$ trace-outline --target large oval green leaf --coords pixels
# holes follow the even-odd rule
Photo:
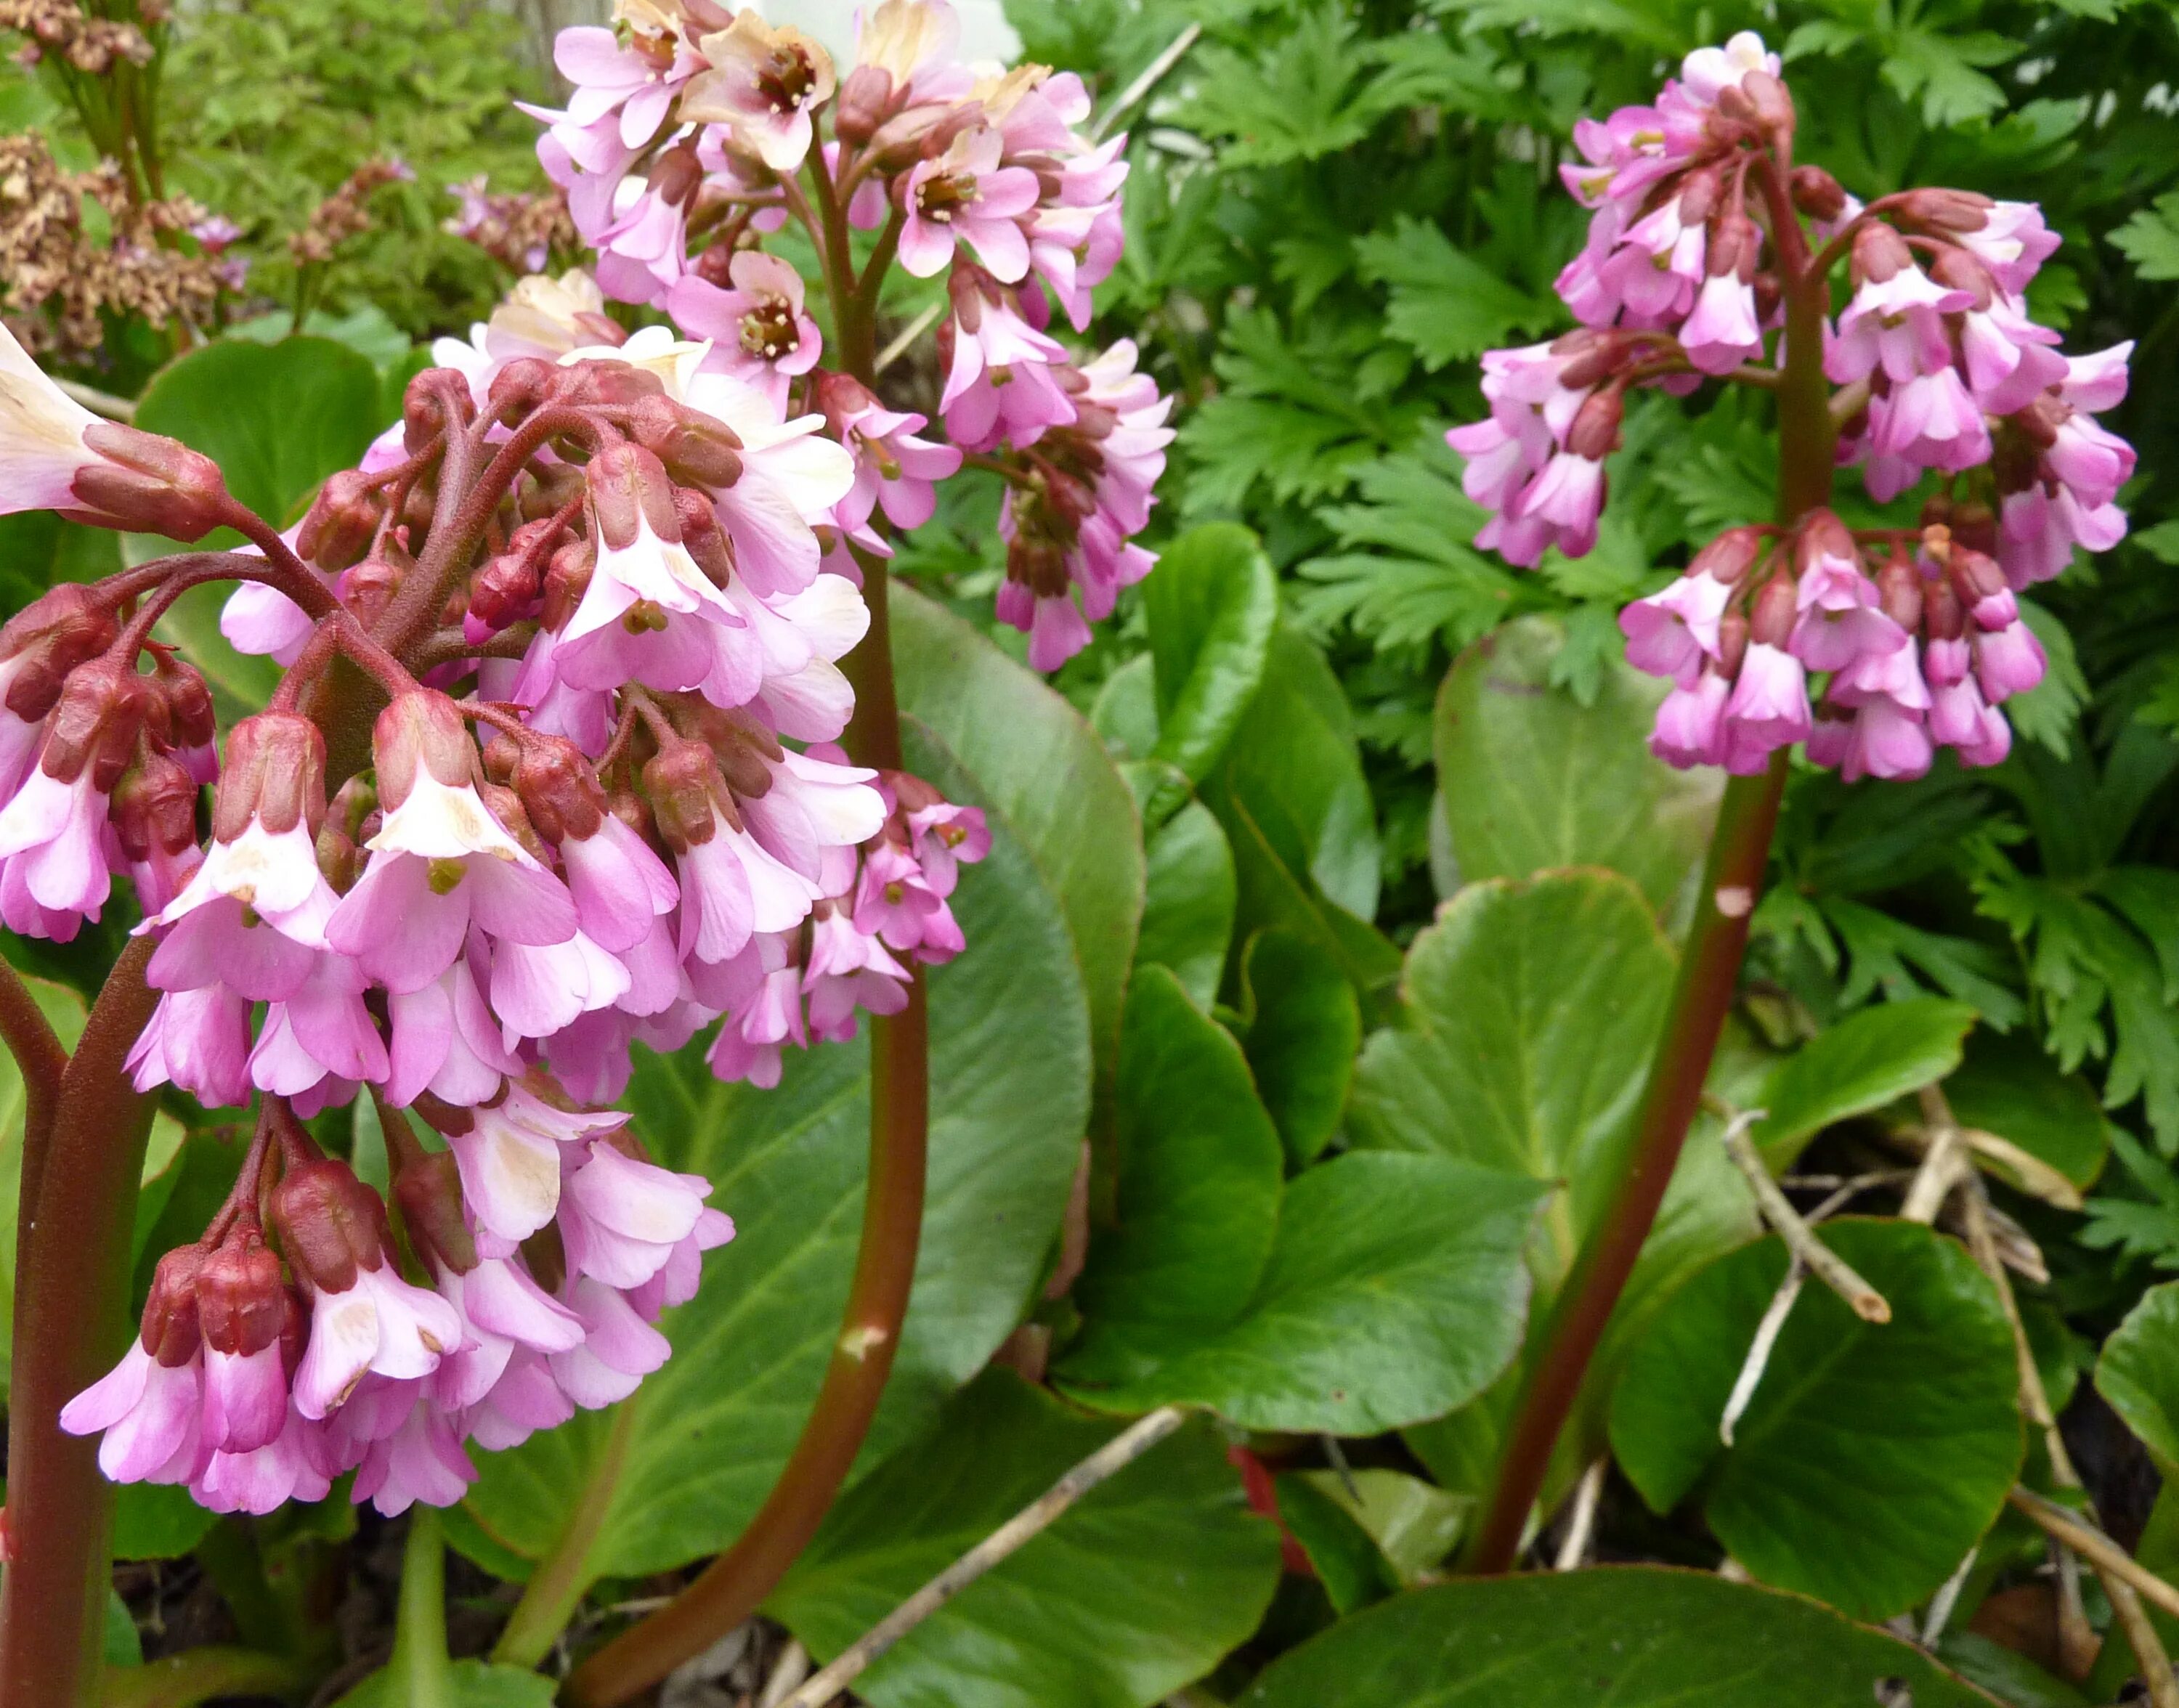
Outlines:
[[[1251,1513],[1214,1432],[1197,1423],[1090,1492],[1055,1524],[910,1632],[855,1682],[856,1696],[881,1708],[1144,1708],[1204,1673],[1254,1631],[1278,1579],[1279,1547],[1274,1528]],[[834,1655],[1118,1432],[1117,1423],[1084,1418],[1008,1372],[993,1371],[955,1399],[929,1432],[873,1471],[843,1499],[767,1607],[822,1659]]]
[[[1208,775],[1246,716],[1264,679],[1280,607],[1276,576],[1254,534],[1236,523],[1204,524],[1183,534],[1161,552],[1156,573],[1143,588],[1149,626],[1160,731],[1150,757],[1170,763],[1195,783]]]
[[[1649,754],[1645,736],[1664,687],[1617,660],[1604,671],[1596,700],[1585,707],[1552,680],[1552,668],[1565,640],[1556,621],[1537,616],[1507,624],[1466,650],[1447,674],[1436,700],[1434,747],[1452,854],[1462,880],[1526,877],[1552,868],[1590,864],[1612,868],[1632,878],[1659,912],[1670,912],[1699,864],[1720,791],[1717,772],[1676,770]]]
[[[1208,1010],[1216,997],[1231,940],[1238,898],[1232,851],[1217,819],[1200,802],[1191,801],[1149,836],[1146,901],[1137,951],[1138,965],[1161,965],[1171,970],[1198,1006]]]
[[[1096,734],[1064,698],[940,605],[896,582],[889,592],[897,686],[904,718],[947,748],[972,780],[973,798],[1004,818],[1053,898],[1074,950],[1101,1072],[1117,1053],[1120,1017],[1144,906],[1144,868],[1140,829],[1133,796]]]
[[[629,1402],[627,1420],[590,1414],[502,1455],[479,1454],[481,1477],[449,1530],[453,1541],[499,1572],[518,1574],[556,1546],[583,1502],[598,1503],[581,1576],[639,1575],[687,1562],[727,1544],[755,1511],[790,1452],[818,1388],[845,1300],[862,1210],[868,1123],[867,1037],[793,1055],[777,1091],[717,1085],[696,1048],[640,1061],[628,1103],[662,1161],[708,1174],[739,1230],[735,1242],[707,1257],[702,1291],[667,1320],[675,1355]],[[925,1423],[944,1396],[982,1366],[1024,1311],[1062,1213],[1088,1115],[1090,1059],[1083,992],[1062,910],[1003,812],[994,812],[991,857],[965,875],[954,902],[970,947],[931,976],[932,1081],[930,1190],[914,1296],[897,1362],[864,1464]],[[947,752],[912,728],[910,764],[957,800],[984,797]]]
[[[1622,1467],[1655,1510],[1667,1511],[1699,1489],[1704,1513],[1718,1541],[1763,1582],[1811,1593],[1859,1618],[1888,1618],[1915,1605],[1941,1585],[1997,1515],[2019,1470],[2023,1447],[2012,1335],[1994,1288],[1959,1245],[1917,1223],[1851,1218],[1824,1224],[1820,1237],[1886,1297],[1893,1315],[1888,1324],[1865,1323],[1827,1288],[1811,1284],[1801,1291],[1729,1448],[1720,1442],[1720,1420],[1755,1330],[1787,1271],[1787,1254],[1775,1236],[1726,1255],[1693,1278],[1666,1305],[1630,1355],[1611,1403],[1611,1440]]]
[[[2105,1344],[2094,1375],[2096,1388],[2154,1457],[2167,1479],[2179,1476],[2179,1282],[2168,1282],[2149,1289]]]
[[[1405,1594],[1346,1620],[1275,1661],[1238,1701],[1238,1708],[1869,1708],[1911,1701],[1913,1708],[1992,1708],[1995,1700],[1938,1667],[1917,1648],[1803,1600],[1700,1574],[1652,1567],[1625,1567],[1456,1582]]]
[[[1947,1076],[1960,1065],[1964,1039],[1978,1017],[1973,1007],[1946,999],[1922,997],[1882,1004],[1858,1011],[1817,1036],[1775,1070],[1763,1094],[1765,1117],[1753,1128],[1753,1137],[1775,1169],[1789,1165],[1806,1141],[1826,1126],[1876,1109]]]

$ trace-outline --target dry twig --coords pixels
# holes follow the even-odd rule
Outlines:
[[[1765,1220],[1776,1230],[1798,1262],[1832,1289],[1864,1321],[1880,1323],[1891,1321],[1891,1306],[1879,1292],[1821,1241],[1776,1183],[1746,1130],[1764,1112],[1747,1111],[1736,1115],[1723,1131],[1722,1141],[1726,1151],[1748,1181]]]

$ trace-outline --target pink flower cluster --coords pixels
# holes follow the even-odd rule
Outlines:
[[[1690,55],[1656,101],[1576,128],[1583,161],[1562,169],[1568,189],[1592,213],[1587,244],[1557,281],[1581,327],[1551,342],[1484,355],[1485,420],[1450,431],[1468,497],[1492,513],[1475,539],[1521,566],[1592,549],[1629,388],[1649,385],[1684,393],[1710,376],[1771,388],[1782,383],[1788,293],[1814,293],[1842,262],[1851,298],[1820,332],[1840,464],[1860,464],[1871,496],[1889,502],[1933,471],[1944,477],[1918,535],[1894,529],[1857,539],[1825,512],[1806,517],[1788,539],[1737,528],[1704,549],[1679,583],[1622,614],[1633,661],[1673,681],[1652,745],[1671,762],[1758,770],[1777,747],[1803,742],[1811,761],[1855,775],[1919,775],[1940,746],[1978,765],[2003,758],[2012,736],[1998,703],[2040,680],[2045,660],[2014,596],[2066,568],[2077,548],[2109,550],[2127,531],[2116,497],[2134,469],[2134,452],[2092,418],[2123,400],[2131,344],[2071,359],[2025,310],[2024,291],[2057,242],[2034,207],[1948,189],[1912,189],[1862,206],[1820,169],[1791,164],[1795,113],[1776,57],[1746,33]]]
[[[891,550],[870,518],[879,503],[895,528],[916,527],[930,514],[930,487],[975,452],[1010,484],[1002,528],[1010,550],[998,614],[1029,635],[1031,663],[1048,671],[1079,650],[1123,587],[1147,574],[1154,559],[1131,539],[1145,527],[1169,433],[1162,400],[1125,342],[1079,365],[1048,331],[1055,304],[1079,332],[1089,325],[1091,289],[1110,274],[1122,250],[1122,136],[1095,145],[1082,134],[1090,101],[1079,78],[1033,66],[984,77],[958,59],[958,22],[945,0],[883,0],[859,22],[856,61],[841,78],[823,48],[793,30],[699,0],[622,5],[619,27],[564,30],[557,63],[575,88],[565,109],[535,111],[548,126],[539,148],[584,239],[599,250],[597,283],[606,296],[660,307],[689,338],[704,341],[700,371],[737,378],[782,409],[817,409],[855,458],[856,480],[832,518],[840,538],[870,556]],[[921,417],[891,413],[818,365],[824,344],[793,266],[755,245],[793,217],[804,220],[822,258],[853,229],[875,230],[913,276],[946,276],[951,312],[940,331],[947,446],[920,440]],[[815,121],[830,109],[832,140],[822,140]]]
[[[1737,774],[1760,772],[1775,750],[1802,742],[1812,763],[1839,769],[1845,777],[1913,778],[1928,771],[1936,747],[1951,747],[1968,766],[1995,765],[2011,750],[2011,729],[1996,706],[2041,681],[2046,660],[1989,547],[1995,543],[1993,519],[1935,506],[1920,532],[1855,536],[1829,511],[1814,512],[1788,534],[1755,525],[1730,530],[1704,548],[1671,588],[1628,605],[1620,616],[1630,662],[1675,684],[1658,712],[1651,748],[1675,765],[1719,764]]]

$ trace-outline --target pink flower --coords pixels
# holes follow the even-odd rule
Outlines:
[[[1985,210],[1985,223],[1977,230],[1949,233],[1963,247],[1971,251],[1988,266],[2001,287],[2015,295],[2025,291],[2043,261],[2060,246],[2060,238],[2046,227],[2039,206],[2032,203],[1997,201]]]
[[[1762,337],[1752,285],[1731,271],[1714,274],[1706,279],[1678,336],[1691,363],[1701,372],[1717,375],[1727,373],[1762,353]]]
[[[1971,308],[1973,299],[1968,292],[1939,286],[1908,259],[1885,278],[1865,277],[1839,321],[1838,332],[1826,351],[1825,371],[1833,382],[1842,384],[1865,378],[1880,366],[1894,382],[1902,384],[1919,374],[1934,372],[1951,363],[1951,345],[1942,316]]]
[[[1619,625],[1627,639],[1627,658],[1631,664],[1651,675],[1671,678],[1682,688],[1693,688],[1706,660],[1719,657],[1719,623],[1734,589],[1706,573],[1690,573],[1678,578],[1667,588],[1626,605],[1620,614]]]
[[[1805,739],[1812,724],[1803,666],[1797,658],[1777,646],[1755,642],[1749,645],[1726,709],[1726,767],[1737,773],[1750,774],[1762,769],[1772,750]]]
[[[102,460],[87,444],[85,435],[98,426],[98,418],[69,397],[41,370],[10,332],[0,326],[0,513],[84,507],[74,491],[76,475]]]
[[[211,1107],[247,1105],[250,1100],[250,1005],[244,998],[222,984],[165,994],[125,1060],[134,1087],[145,1093],[162,1084],[173,1083]]]
[[[1540,474],[1517,497],[1512,519],[1544,523],[1550,531],[1551,542],[1569,557],[1583,556],[1594,546],[1599,517],[1605,497],[1605,474],[1602,462],[1563,450],[1554,456]],[[1509,561],[1519,561],[1507,550]]]
[[[789,175],[799,170],[813,141],[812,112],[832,96],[836,85],[832,63],[823,48],[793,28],[771,26],[752,6],[737,12],[727,29],[702,37],[700,52],[711,68],[696,77],[683,94],[680,112],[686,120],[726,124],[742,149],[758,155],[773,172]]]
[[[737,252],[728,265],[732,288],[723,290],[694,272],[683,276],[667,293],[664,306],[684,332],[714,341],[708,364],[718,371],[744,381],[765,395],[776,410],[785,411],[791,378],[812,370],[821,354],[822,341],[816,322],[805,312],[804,282],[788,262],[759,250]]]
[[[2026,408],[2045,390],[2066,384],[2072,365],[2052,348],[2058,342],[2057,334],[2033,323],[2016,300],[1999,294],[1985,309],[1969,311],[1963,316],[1961,341],[1968,380],[1977,402],[1988,414],[2006,415]]]
[[[354,1284],[343,1290],[318,1290],[313,1298],[310,1340],[295,1377],[294,1404],[305,1419],[319,1420],[349,1398],[366,1371],[398,1380],[425,1377],[436,1369],[442,1355],[462,1345],[461,1319],[441,1296],[404,1282],[381,1258],[378,1267],[355,1267]]]
[[[671,912],[678,901],[678,889],[665,864],[634,829],[608,812],[601,814],[596,828],[587,836],[568,835],[558,848],[583,933],[603,949],[617,954],[633,949],[650,935],[656,918]]]
[[[1974,632],[1973,645],[1975,676],[1985,700],[1993,706],[2014,694],[2034,688],[2043,679],[2047,664],[2043,649],[2024,621],[2017,617],[1995,631]]]
[[[559,1226],[571,1275],[588,1276],[611,1288],[632,1288],[649,1280],[666,1264],[676,1246],[694,1231],[711,1185],[700,1175],[672,1173],[623,1154],[608,1138],[591,1139],[578,1148],[581,1161],[572,1163],[563,1178]],[[582,1304],[569,1301],[579,1316]]]
[[[1789,651],[1812,671],[1844,671],[1863,658],[1895,653],[1908,643],[1904,630],[1877,608],[1877,590],[1852,557],[1823,556],[1802,570],[1798,589],[1798,617],[1788,642]]]
[[[571,1274],[566,1303],[582,1322],[585,1336],[579,1346],[548,1359],[552,1376],[563,1392],[579,1406],[591,1410],[615,1404],[634,1392],[645,1377],[663,1366],[672,1349],[665,1337],[643,1321],[620,1289],[586,1276]]]
[[[1705,670],[1692,684],[1673,687],[1659,708],[1649,741],[1650,749],[1657,757],[1683,769],[1698,764],[1722,764],[1725,758],[1725,712],[1732,684],[1714,670]]]
[[[417,1399],[396,1431],[370,1443],[357,1469],[352,1498],[359,1503],[368,1499],[383,1516],[396,1516],[419,1501],[434,1507],[450,1507],[460,1500],[478,1474],[460,1442],[449,1416],[427,1399]]]
[[[1029,271],[1030,249],[1018,220],[1037,204],[1039,191],[1035,173],[1024,167],[1002,166],[1002,139],[997,131],[980,128],[958,134],[942,154],[919,162],[910,172],[901,194],[906,217],[899,244],[900,265],[912,276],[928,278],[944,270],[953,257],[957,240],[970,244],[983,266],[1002,283],[1018,283]]]
[[[482,1103],[496,1093],[503,1077],[519,1074],[521,1064],[507,1046],[478,987],[467,955],[458,955],[441,976],[412,990],[388,993],[387,1005],[391,1021],[391,1045],[385,1096],[394,1107],[406,1107],[425,1090],[459,1108]]]
[[[609,28],[578,26],[562,30],[554,42],[554,65],[574,87],[566,113],[570,124],[585,128],[617,112],[619,115],[619,139],[627,147],[639,148],[651,140],[669,113],[675,95],[703,63],[693,55],[658,37],[637,36],[624,47]]]
[[[1918,375],[1892,391],[1888,400],[1879,400],[1871,405],[1871,449],[1879,455],[1896,457],[1915,467],[1957,472],[1989,460],[1991,443],[1982,411],[1976,406],[1956,369],[1946,367],[1935,373]]]

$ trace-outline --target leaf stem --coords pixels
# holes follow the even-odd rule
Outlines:
[[[634,1430],[636,1401],[629,1399],[617,1406],[597,1461],[586,1479],[581,1497],[559,1538],[530,1577],[491,1654],[494,1662],[535,1669],[550,1652],[592,1579],[588,1561],[617,1494]]]
[[[123,1061],[156,1003],[144,976],[154,944],[140,937],[122,953],[91,1010],[76,1052],[61,1078],[41,1177],[21,1196],[13,1380],[9,1409],[8,1530],[14,1557],[0,1582],[0,1708],[91,1708],[97,1700],[107,1571],[108,1487],[96,1468],[96,1442],[63,1433],[58,1415],[69,1399],[99,1377],[116,1343],[129,1285],[129,1243],[151,1105],[131,1085]]]
[[[0,960],[0,1037],[15,1061],[25,1086],[25,1125],[19,1204],[34,1203],[44,1167],[46,1148],[63,1076],[69,1062],[69,1055],[19,974],[12,966]]]
[[[447,1649],[444,1585],[445,1552],[438,1509],[420,1502],[409,1508],[409,1525],[404,1547],[393,1651],[387,1669],[398,1700],[407,1708],[458,1708]]]

